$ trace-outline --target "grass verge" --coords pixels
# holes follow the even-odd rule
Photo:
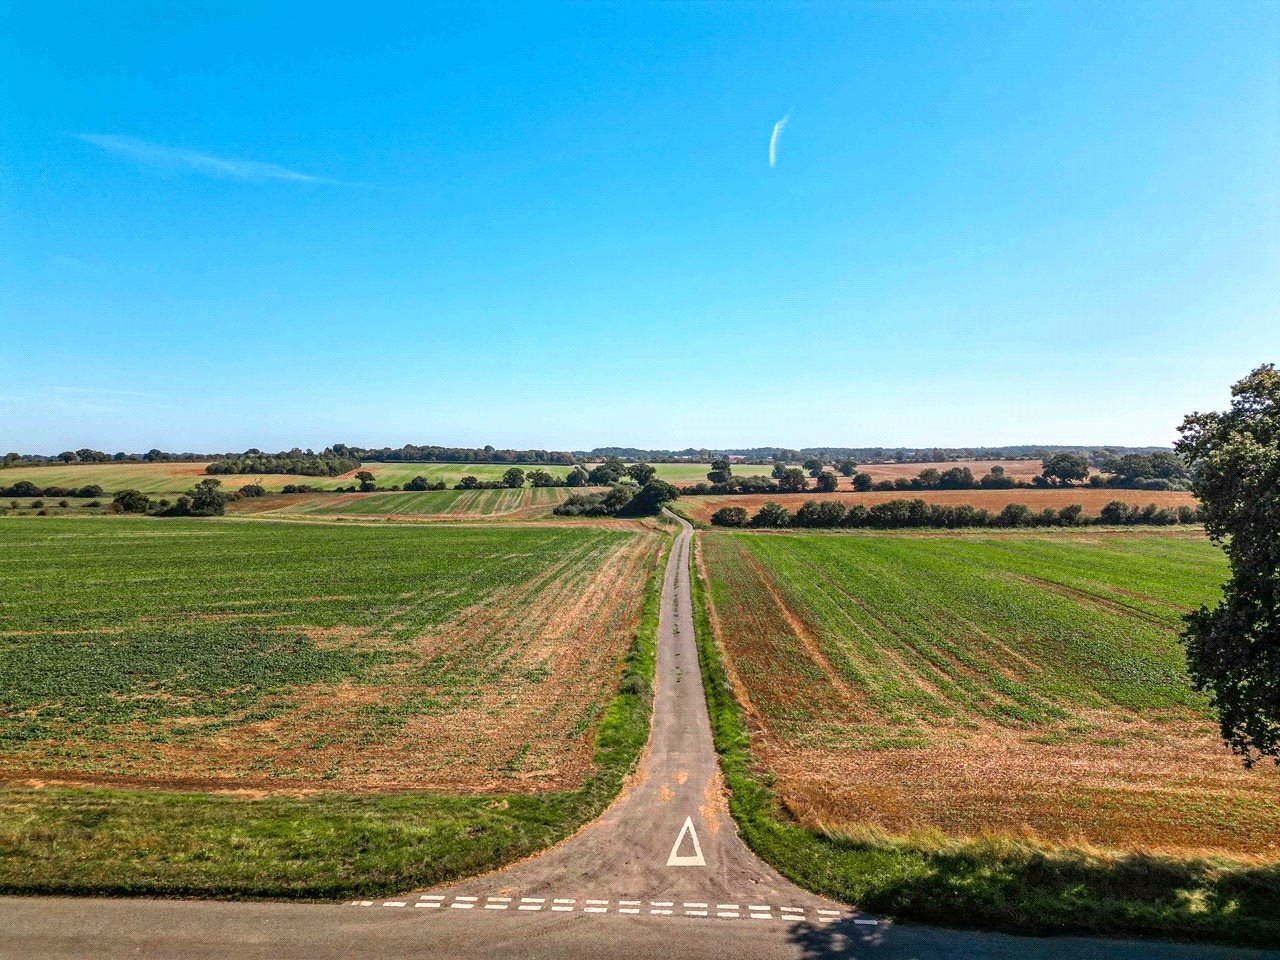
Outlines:
[[[595,737],[595,772],[578,790],[532,795],[448,795],[413,792],[376,794],[322,793],[300,796],[270,795],[259,797],[145,790],[67,789],[8,789],[0,791],[0,894],[104,895],[254,899],[335,900],[378,897],[495,869],[556,843],[601,813],[617,794],[637,762],[649,735],[658,622],[668,544],[648,582],[643,610],[622,667],[618,692],[603,710]]]
[[[692,578],[696,634],[714,741],[730,793],[730,810],[747,845],[789,879],[810,889],[893,919],[1037,935],[1075,933],[1154,937],[1262,947],[1280,947],[1280,865],[1252,866],[1209,859],[1179,859],[1034,844],[1010,838],[957,839],[936,834],[892,835],[870,830],[854,835],[809,830],[791,821],[772,793],[770,775],[753,761],[749,732],[711,629],[705,586],[696,568]]]

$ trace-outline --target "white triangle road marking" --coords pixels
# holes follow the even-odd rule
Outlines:
[[[666,866],[707,866],[703,855],[691,817],[687,817],[674,843]],[[691,838],[695,854],[691,856],[679,856],[678,852],[686,834]]]

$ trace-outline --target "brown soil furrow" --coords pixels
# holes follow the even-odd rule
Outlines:
[[[769,573],[748,551],[739,546],[741,558],[764,589],[792,633],[800,642],[806,654],[822,673],[825,679],[840,695],[850,707],[862,707],[862,699],[853,692],[823,651],[821,643],[814,630],[788,604]]]

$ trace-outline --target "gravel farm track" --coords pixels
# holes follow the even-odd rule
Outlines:
[[[895,925],[824,900],[792,885],[746,850],[728,814],[709,726],[694,637],[689,560],[693,529],[683,521],[666,569],[659,629],[654,719],[647,751],[629,788],[601,818],[552,850],[507,869],[435,890],[408,893],[396,899],[327,905],[51,898],[0,898],[0,958],[225,958],[449,957],[671,958],[995,958],[1123,960],[1262,957],[1261,952],[1213,947],[1082,938],[1030,938]]]

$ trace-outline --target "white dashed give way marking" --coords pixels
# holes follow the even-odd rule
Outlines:
[[[706,866],[706,862],[701,849],[691,817],[687,817],[674,843],[666,865],[671,866]],[[694,852],[694,855],[680,855],[679,850],[686,835],[691,839]]]
[[[419,908],[474,910],[478,907],[504,915],[519,912],[529,913],[542,912],[546,908],[557,913],[599,915],[603,914],[644,915],[660,917],[708,918],[830,923],[852,920],[857,925],[876,926],[879,921],[874,918],[853,915],[845,911],[814,906],[782,905],[755,903],[719,903],[706,900],[688,901],[626,899],[585,899],[578,897],[523,896],[517,899],[509,896],[480,896],[422,894],[413,906]],[[406,900],[348,901],[350,906],[402,908],[409,905]]]

